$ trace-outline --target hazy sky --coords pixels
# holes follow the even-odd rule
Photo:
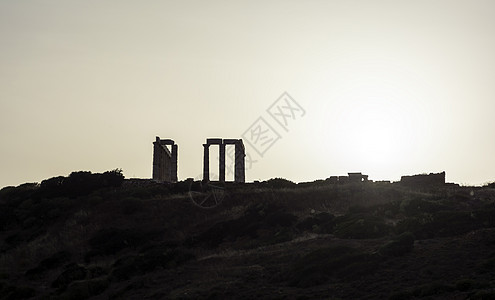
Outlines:
[[[282,177],[297,181],[310,181],[353,172],[363,172],[375,180],[399,180],[401,175],[447,171],[447,181],[465,184],[481,184],[495,180],[495,1],[368,1],[90,1],[44,0],[32,1],[0,0],[0,187],[41,180],[79,170],[98,172],[122,167],[126,177],[150,178],[152,170],[152,143],[156,136],[174,139],[179,146],[179,179],[201,176],[204,144],[207,137],[244,138],[248,155],[246,176],[248,181]],[[274,102],[285,92],[291,96]],[[279,107],[283,115],[272,114]]]

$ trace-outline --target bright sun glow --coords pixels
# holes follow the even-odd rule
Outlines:
[[[334,120],[339,130],[337,136],[343,166],[350,171],[358,171],[371,172],[375,175],[388,174],[399,168],[399,164],[409,163],[415,148],[417,137],[425,128],[421,121],[421,115],[416,97],[401,87],[398,80],[392,81],[385,81],[369,80],[364,84],[358,81],[356,86],[341,94],[341,99],[338,109],[338,120]]]

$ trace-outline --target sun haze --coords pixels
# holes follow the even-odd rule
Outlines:
[[[476,185],[494,181],[495,77],[495,1],[265,1],[261,2],[195,1],[18,1],[0,1],[0,171],[0,187],[37,181],[79,170],[101,171],[122,168],[126,177],[151,178],[152,144],[156,136],[173,139],[179,146],[179,179],[201,176],[203,143],[210,137],[243,138],[246,148],[246,181],[282,177],[298,182],[361,171],[375,180],[399,180],[401,175],[446,171],[447,181]],[[262,126],[267,135],[259,141]]]

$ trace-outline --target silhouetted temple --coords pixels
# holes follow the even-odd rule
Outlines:
[[[177,182],[178,180],[177,172],[178,168],[178,146],[173,140],[169,139],[160,139],[157,135],[155,143],[153,142],[154,147],[153,156],[153,168],[152,179],[159,182]],[[170,149],[167,147],[170,146]]]
[[[234,182],[245,183],[245,148],[242,139],[230,139],[212,138],[208,138],[205,144],[203,144],[204,148],[203,176],[203,181],[209,181],[209,147],[212,145],[219,145],[219,182],[225,182],[225,155],[226,145],[235,145],[235,155],[234,178]]]
[[[233,145],[235,153],[234,170],[234,182],[245,183],[245,148],[242,139],[232,139],[208,138],[204,145],[204,150],[203,181],[210,181],[209,172],[209,147],[212,145],[219,145],[219,182],[225,182],[225,171],[226,145]],[[172,139],[160,139],[157,135],[155,142],[153,142],[153,164],[152,179],[158,182],[178,182],[178,177],[177,173],[178,169],[178,146]]]

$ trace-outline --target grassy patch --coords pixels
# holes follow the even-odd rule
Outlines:
[[[289,273],[289,283],[291,286],[306,287],[323,284],[334,278],[345,279],[353,279],[373,272],[376,262],[374,258],[370,255],[362,252],[353,248],[342,246],[335,246],[337,247],[324,248],[313,251],[297,260],[293,265]]]
[[[422,285],[417,287],[412,290],[412,294],[416,297],[424,297],[443,294],[444,293],[451,292],[455,290],[456,289],[452,286],[442,282],[433,282],[431,283]]]
[[[335,225],[335,216],[326,212],[322,212],[314,216],[309,217],[300,222],[296,226],[296,228],[303,231],[311,231],[317,233],[333,233]]]
[[[418,239],[425,239],[437,237],[446,237],[460,235],[478,229],[491,227],[495,226],[495,210],[491,209],[486,210],[466,211],[441,211],[433,214],[427,213],[423,213],[400,221],[396,227],[396,231],[400,233],[408,231],[412,232]]]
[[[110,283],[108,279],[104,278],[99,279],[85,280],[73,282],[68,286],[66,291],[58,299],[87,299],[96,296],[100,294],[107,289]]]
[[[87,269],[84,267],[74,263],[66,266],[64,271],[57,277],[55,281],[52,282],[52,287],[56,288],[60,290],[65,290],[70,283],[76,280],[81,280],[86,278],[87,274]]]
[[[158,246],[149,249],[142,253],[135,255],[126,256],[120,259],[114,264],[112,274],[111,272],[112,277],[118,280],[126,280],[138,275],[149,273],[157,268],[161,268],[165,269],[170,268],[174,268],[186,262],[195,258],[193,254],[185,250],[171,249]]]
[[[71,254],[66,251],[60,251],[53,254],[49,257],[41,261],[35,268],[29,270],[24,274],[31,279],[38,278],[43,275],[47,271],[55,268],[60,266],[71,258]]]
[[[144,244],[157,235],[157,232],[144,231],[139,229],[128,229],[106,228],[97,232],[89,241],[92,250],[84,256],[87,262],[94,256],[101,255],[113,255],[125,248],[135,248],[142,247]]]
[[[357,214],[355,215],[348,215],[344,217],[337,218],[334,233],[337,237],[342,238],[364,239],[377,238],[385,236],[390,233],[392,228],[384,222],[383,218],[361,214]]]
[[[414,246],[414,235],[409,232],[405,232],[400,235],[384,245],[379,249],[379,254],[386,256],[401,256],[407,253],[411,252]]]
[[[10,300],[10,299],[14,300],[15,299],[26,299],[34,297],[36,295],[36,291],[32,288],[30,287],[9,285],[3,286],[0,285],[0,290],[1,298]]]
[[[238,239],[242,238],[259,239],[257,246],[259,246],[263,243],[271,244],[277,242],[290,240],[293,236],[292,227],[297,221],[297,217],[282,210],[277,206],[265,203],[259,203],[248,208],[240,218],[217,223],[202,233],[188,240],[190,244],[199,244],[210,247],[216,247],[225,242],[234,242]],[[262,233],[268,231],[272,233],[271,238],[266,238]]]

